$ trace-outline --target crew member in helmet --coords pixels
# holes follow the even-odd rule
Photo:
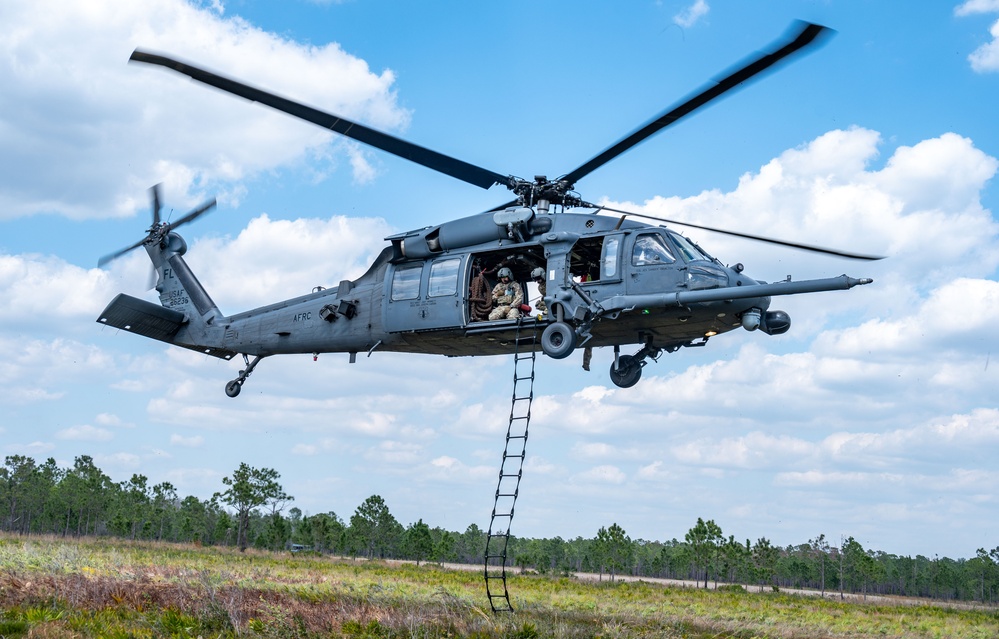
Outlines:
[[[541,297],[535,302],[535,308],[543,315],[547,313],[548,311],[544,298],[546,294],[546,287],[545,270],[541,267],[537,267],[532,270],[531,277],[536,283]]]
[[[514,280],[511,269],[503,266],[498,273],[499,281],[492,290],[492,297],[495,307],[489,315],[488,320],[517,319],[521,316],[519,308],[523,301],[523,293],[520,284]]]

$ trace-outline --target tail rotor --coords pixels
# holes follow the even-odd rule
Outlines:
[[[141,246],[157,244],[165,248],[169,234],[177,228],[193,221],[216,206],[216,202],[214,198],[172,222],[161,222],[161,212],[160,183],[150,188],[152,207],[152,224],[147,231],[147,236],[124,248],[101,257],[98,262],[98,266],[102,267],[111,261],[120,257]]]

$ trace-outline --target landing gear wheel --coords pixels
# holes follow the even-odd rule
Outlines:
[[[554,359],[562,359],[566,357],[575,349],[576,343],[576,334],[572,327],[568,324],[564,322],[555,322],[547,327],[543,332],[541,338],[541,347],[545,354]]]
[[[621,388],[629,388],[635,385],[641,378],[643,366],[639,360],[632,356],[627,355],[623,355],[618,358],[618,365],[616,368],[613,362],[610,368],[610,380],[617,386]]]
[[[225,390],[226,395],[231,398],[238,396],[241,390],[241,383],[238,379],[229,381],[226,385]]]

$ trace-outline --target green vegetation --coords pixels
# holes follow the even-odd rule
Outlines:
[[[756,593],[735,586],[717,591],[640,582],[582,581],[573,578],[527,574],[510,579],[516,613],[489,614],[479,572],[395,562],[341,559],[326,556],[154,542],[86,538],[66,540],[47,536],[26,538],[0,535],[0,636],[7,637],[462,637],[487,638],[574,637],[800,638],[837,637],[989,638],[999,636],[999,612],[995,609],[948,608],[884,601],[874,603],[850,602],[772,592]]]
[[[72,468],[60,468],[52,458],[41,464],[26,456],[8,456],[0,470],[0,530],[26,536],[96,537],[198,544],[228,549],[302,550],[319,555],[477,564],[483,566],[487,533],[472,523],[463,532],[431,527],[421,520],[404,527],[379,495],[369,496],[346,521],[333,511],[309,515],[296,508],[284,509],[294,498],[284,492],[275,469],[255,469],[243,464],[223,482],[225,490],[204,501],[192,496],[181,498],[169,481],[151,485],[147,477],[136,473],[128,481],[114,482],[86,456],[76,457]],[[982,547],[972,559],[956,559],[901,556],[864,548],[852,537],[842,540],[841,547],[832,547],[822,534],[800,545],[776,546],[764,537],[753,543],[725,536],[715,520],[699,518],[682,538],[661,542],[630,538],[618,523],[598,527],[593,538],[510,539],[507,565],[544,575],[561,576],[592,572],[613,581],[623,576],[692,580],[705,585],[734,584],[752,592],[799,589],[865,596],[897,595],[993,604],[999,600],[999,546],[989,551]],[[17,625],[18,619],[4,621]]]

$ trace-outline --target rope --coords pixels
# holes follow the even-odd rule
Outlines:
[[[472,281],[471,280],[469,298],[472,321],[483,321],[487,320],[492,308],[491,290],[483,269]]]

